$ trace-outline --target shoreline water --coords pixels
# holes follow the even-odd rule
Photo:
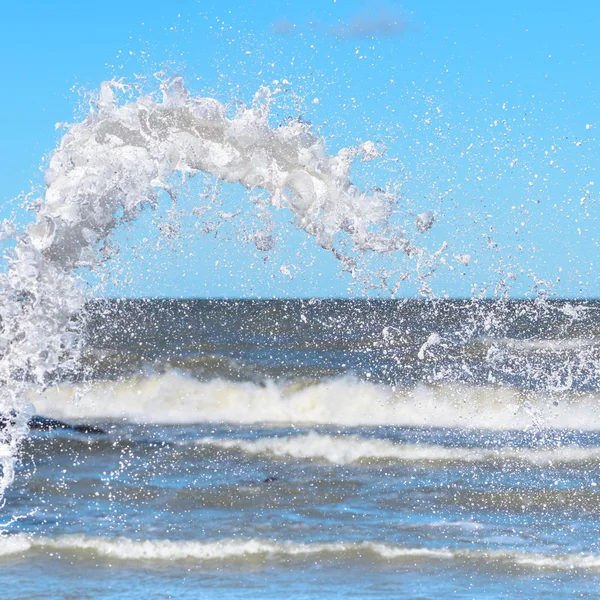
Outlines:
[[[0,548],[0,584],[20,591],[16,598],[51,594],[118,598],[126,587],[128,599],[147,598],[149,588],[160,597],[281,598],[350,597],[439,598],[442,594],[491,599],[519,594],[536,599],[552,595],[593,597],[600,583],[600,554],[595,525],[600,503],[600,427],[597,410],[600,386],[590,367],[596,359],[600,304],[560,302],[542,310],[537,304],[460,303],[390,302],[347,302],[147,301],[88,304],[82,372],[57,376],[53,385],[28,396],[39,414],[71,423],[94,423],[107,432],[100,436],[62,429],[32,432],[23,440],[14,483],[7,491]],[[44,575],[31,581],[31,570]]]
[[[106,598],[120,597],[128,580],[137,583],[127,588],[128,598],[142,598],[151,589],[163,597],[226,596],[239,598],[280,597],[282,588],[292,598],[320,598],[328,589],[334,597],[387,597],[393,590],[397,597],[437,598],[441,593],[488,599],[524,591],[530,598],[543,598],[552,590],[566,597],[592,591],[600,581],[600,551],[592,524],[600,507],[600,486],[594,471],[600,460],[600,432],[521,432],[389,427],[364,428],[221,425],[161,425],[106,422],[107,436],[91,436],[63,430],[33,433],[24,443],[22,464],[6,499],[15,518],[0,536],[0,582],[17,588],[15,599],[53,593]],[[552,520],[552,531],[543,525]]]

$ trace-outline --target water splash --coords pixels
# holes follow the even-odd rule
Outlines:
[[[45,387],[75,366],[83,342],[73,315],[81,309],[87,295],[76,270],[93,267],[109,254],[108,240],[119,222],[135,219],[146,205],[156,203],[165,192],[175,199],[178,192],[172,176],[192,176],[202,171],[226,182],[238,182],[249,189],[266,190],[272,207],[292,210],[296,225],[314,238],[321,247],[334,253],[346,270],[355,271],[355,257],[361,253],[402,251],[411,254],[418,252],[391,219],[397,196],[384,190],[366,194],[351,183],[350,176],[353,160],[370,161],[381,153],[371,141],[328,156],[323,141],[312,132],[309,124],[297,120],[273,127],[268,120],[273,98],[268,88],[259,89],[250,107],[241,107],[235,116],[229,118],[223,105],[215,99],[192,97],[180,77],[162,83],[162,100],[147,95],[125,103],[119,101],[130,89],[119,81],[103,82],[97,101],[84,121],[70,126],[52,156],[45,176],[46,192],[37,204],[37,218],[18,239],[6,273],[0,281],[0,384],[0,414],[8,415],[0,435],[0,497],[13,478],[13,461],[20,441],[26,433],[27,412],[24,391],[32,383]],[[420,219],[429,227],[434,217]]]

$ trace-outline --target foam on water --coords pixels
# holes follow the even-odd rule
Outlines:
[[[98,555],[126,560],[227,560],[251,557],[279,557],[308,556],[316,554],[332,554],[339,555],[371,552],[385,558],[434,557],[449,558],[453,555],[450,552],[416,548],[395,548],[391,546],[369,542],[361,542],[356,544],[339,542],[323,543],[275,542],[261,539],[239,540],[221,540],[212,542],[155,540],[139,541],[123,538],[114,540],[79,536],[65,536],[61,538],[38,540],[33,543],[33,547],[71,550],[89,550]]]
[[[4,535],[0,535],[0,557],[26,553],[30,550],[32,545],[30,537],[20,534],[11,536]]]
[[[319,554],[331,554],[336,556],[370,554],[385,559],[434,558],[451,559],[454,553],[444,549],[407,548],[368,541],[354,543],[350,542],[308,543],[286,541],[278,542],[264,539],[200,541],[138,540],[123,537],[117,538],[93,537],[82,535],[68,535],[55,538],[38,538],[22,535],[0,537],[0,547],[5,547],[5,552],[0,551],[0,555],[21,554],[28,551],[53,550],[77,552],[88,552],[96,556],[122,560],[142,561],[147,560],[162,561],[193,560],[199,561],[220,560],[232,560],[248,558],[269,558],[301,557]]]
[[[53,387],[31,397],[39,413],[61,419],[128,419],[138,422],[161,423],[198,423],[202,422],[308,424],[433,426],[484,429],[522,429],[530,427],[600,430],[600,416],[598,412],[598,393],[565,395],[555,406],[544,392],[535,394],[504,386],[476,386],[446,383],[417,387],[405,390],[344,377],[308,385],[299,383],[281,386],[271,382],[260,385],[248,382],[234,382],[216,379],[205,382],[172,371],[162,375],[140,377],[118,382],[102,382],[81,386],[64,385]]]
[[[381,460],[409,462],[464,462],[471,463],[509,461],[515,461],[541,466],[587,462],[599,462],[600,458],[600,448],[571,446],[552,448],[535,449],[510,447],[480,448],[450,447],[426,444],[400,444],[381,439],[369,439],[355,435],[327,435],[311,432],[306,435],[264,438],[258,440],[202,438],[195,442],[201,445],[238,450],[251,455],[267,455],[308,460],[320,460],[340,465]]]
[[[580,553],[569,554],[531,553],[507,550],[479,550],[409,547],[373,541],[309,543],[286,541],[273,541],[266,539],[230,539],[210,541],[186,540],[141,540],[122,537],[116,538],[69,535],[52,538],[19,535],[0,537],[0,557],[23,555],[29,552],[46,553],[53,552],[70,553],[85,559],[86,555],[120,561],[182,561],[199,562],[212,561],[227,562],[243,560],[271,560],[295,558],[300,559],[316,555],[331,556],[337,560],[360,559],[387,561],[462,561],[550,570],[595,570],[600,568],[600,555]]]
[[[350,182],[351,164],[358,157],[365,162],[379,155],[379,150],[370,142],[328,156],[323,140],[313,134],[309,125],[296,120],[272,127],[268,119],[272,97],[268,88],[259,89],[250,107],[243,107],[230,119],[224,106],[215,99],[191,97],[180,77],[162,84],[162,101],[146,96],[120,104],[116,95],[130,91],[119,82],[104,82],[96,105],[82,122],[71,125],[53,154],[45,175],[46,193],[38,202],[36,219],[18,238],[7,272],[0,280],[0,413],[14,416],[11,423],[2,429],[0,441],[2,473],[0,495],[12,478],[12,461],[20,439],[26,432],[27,417],[23,393],[27,381],[47,386],[59,372],[68,372],[81,350],[81,339],[71,317],[81,308],[85,295],[74,272],[81,267],[92,267],[109,254],[109,237],[119,222],[134,219],[144,206],[156,202],[165,191],[174,198],[178,194],[173,175],[184,177],[203,172],[227,182],[238,182],[247,188],[267,191],[273,207],[291,209],[297,226],[315,238],[322,247],[333,252],[347,270],[354,270],[353,252],[415,251],[402,232],[389,223],[396,197],[381,190],[367,195]],[[336,241],[340,235],[353,249],[345,251]]]

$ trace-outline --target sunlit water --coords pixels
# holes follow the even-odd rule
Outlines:
[[[5,497],[13,519],[0,539],[0,583],[14,597],[140,598],[147,597],[404,597],[409,598],[596,597],[600,578],[597,515],[600,508],[600,423],[596,406],[600,382],[593,376],[600,322],[597,303],[468,302],[216,301],[139,301],[90,304],[81,368],[41,394],[33,389],[29,393],[40,414],[73,422],[99,424],[107,434],[83,434],[66,431],[32,432],[23,444],[15,480]]]
[[[507,301],[510,280],[518,277],[501,264],[494,240],[478,230],[495,282],[478,282],[478,297],[493,293],[496,300],[436,301],[431,281],[438,265],[469,267],[471,256],[462,252],[446,257],[447,243],[428,248],[426,234],[436,223],[436,211],[414,212],[402,203],[399,185],[392,181],[363,190],[353,182],[353,163],[381,160],[384,145],[367,142],[330,154],[314,128],[301,118],[274,118],[271,108],[280,89],[260,88],[249,106],[227,107],[216,99],[193,97],[180,79],[158,75],[160,91],[146,94],[117,80],[104,83],[84,119],[68,127],[45,170],[46,192],[32,204],[34,218],[21,232],[13,222],[3,222],[0,238],[9,245],[0,279],[0,496],[3,502],[0,541],[0,587],[14,597],[337,597],[552,597],[595,596],[600,582],[600,550],[597,546],[600,362],[599,303],[547,300],[551,286],[536,279],[529,301]],[[282,208],[316,250],[333,256],[359,294],[397,295],[406,280],[429,301],[106,301],[88,282],[108,282],[120,251],[132,251],[118,235],[139,217],[166,202],[175,212],[157,226],[167,247],[173,250],[182,236],[176,209],[180,196],[193,204],[185,216],[196,220],[186,244],[214,231],[205,216],[218,207],[220,184],[240,184],[257,225],[239,233],[266,261],[283,234],[271,213]],[[33,413],[75,424],[93,424],[105,432],[27,430]],[[189,181],[196,176],[208,187],[201,195]],[[279,273],[295,277],[284,264]]]

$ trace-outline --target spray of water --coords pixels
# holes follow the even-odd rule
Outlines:
[[[0,284],[0,383],[0,414],[5,415],[0,434],[0,497],[13,478],[13,465],[20,439],[26,434],[28,411],[23,392],[32,384],[43,387],[75,366],[82,343],[73,315],[80,310],[87,295],[77,273],[80,268],[92,268],[107,255],[111,233],[120,222],[134,219],[146,205],[157,202],[165,192],[175,198],[174,180],[204,172],[226,182],[238,182],[249,189],[265,190],[274,208],[289,208],[298,227],[315,238],[320,246],[334,253],[346,270],[355,270],[355,256],[372,252],[419,252],[390,220],[398,198],[386,191],[363,192],[351,183],[350,174],[353,160],[369,161],[379,155],[379,149],[370,141],[328,156],[323,141],[311,131],[310,125],[299,120],[273,127],[268,120],[272,97],[268,88],[259,89],[250,107],[242,107],[234,117],[228,117],[224,106],[215,99],[191,97],[180,77],[163,83],[161,101],[148,95],[129,102],[118,101],[128,88],[114,81],[102,84],[98,99],[86,119],[69,127],[51,158],[45,177],[46,192],[38,202],[36,220],[20,235]],[[424,215],[419,222],[420,229],[431,227],[432,217]]]

